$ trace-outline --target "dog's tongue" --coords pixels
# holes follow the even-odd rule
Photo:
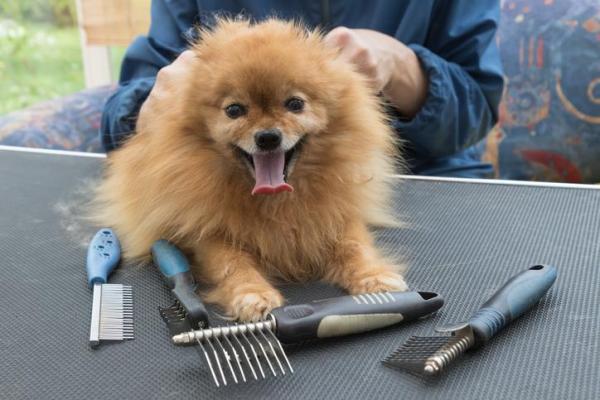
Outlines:
[[[255,171],[255,177],[256,181],[255,186],[252,191],[252,195],[259,194],[273,194],[285,191],[293,192],[293,187],[284,181],[284,175],[285,155],[283,151],[277,151],[279,152],[259,153],[252,154]]]

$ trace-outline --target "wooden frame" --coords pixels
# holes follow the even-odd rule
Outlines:
[[[113,83],[113,76],[110,46],[127,46],[135,36],[146,33],[150,24],[150,0],[76,0],[82,54],[86,87],[93,87]]]

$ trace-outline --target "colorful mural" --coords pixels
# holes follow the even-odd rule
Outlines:
[[[600,0],[507,0],[502,2],[502,19],[498,37],[507,84],[500,110],[500,125],[487,137],[484,158],[494,164],[498,178],[574,182],[600,182]]]

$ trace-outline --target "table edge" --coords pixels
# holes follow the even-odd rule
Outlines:
[[[411,180],[437,182],[446,182],[472,184],[503,185],[514,186],[540,187],[577,189],[600,190],[600,185],[552,182],[526,181],[499,179],[486,179],[466,178],[408,175],[394,174],[393,178],[404,180]],[[33,153],[55,155],[94,158],[106,158],[106,154],[102,153],[96,153],[73,151],[23,147],[0,145],[0,151],[7,151]]]

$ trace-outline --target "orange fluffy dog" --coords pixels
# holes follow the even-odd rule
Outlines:
[[[354,293],[407,289],[401,274],[377,252],[366,224],[390,221],[385,209],[390,189],[389,177],[394,171],[395,141],[377,99],[364,78],[323,43],[321,35],[290,23],[274,20],[253,24],[246,21],[221,20],[212,31],[201,31],[201,38],[193,47],[194,67],[189,69],[187,83],[177,88],[173,96],[163,99],[159,110],[141,115],[135,135],[109,157],[107,177],[98,192],[97,220],[114,228],[121,238],[126,258],[146,257],[155,239],[169,239],[194,257],[196,277],[212,286],[206,300],[220,305],[230,316],[243,320],[256,320],[285,301],[269,279],[306,280],[323,279]]]

